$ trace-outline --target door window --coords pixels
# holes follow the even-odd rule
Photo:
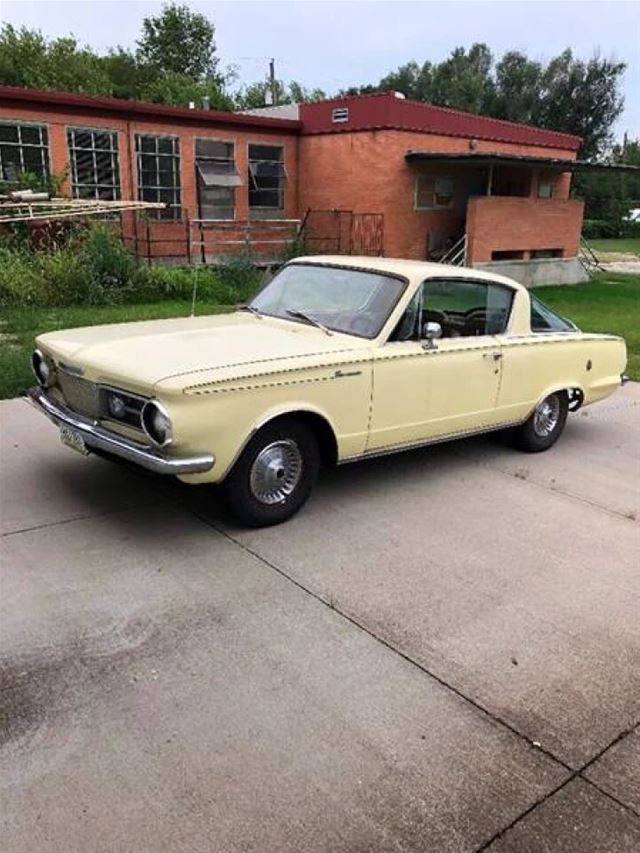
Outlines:
[[[420,336],[419,330],[427,321],[440,323],[443,338],[491,335],[500,334],[506,330],[512,304],[513,292],[510,288],[497,284],[461,279],[427,279],[419,289],[393,334],[390,340],[406,340]]]
[[[512,298],[512,290],[497,284],[461,279],[438,279],[424,281],[422,288],[422,323],[430,321],[438,322],[442,328],[442,337],[462,337],[500,334],[505,331],[510,313]]]

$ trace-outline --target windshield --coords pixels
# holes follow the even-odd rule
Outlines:
[[[570,332],[577,331],[577,327],[569,320],[558,315],[536,297],[530,293],[531,307],[531,330],[534,332]]]
[[[368,338],[376,338],[405,288],[405,282],[389,275],[344,268],[306,264],[290,264],[282,269],[251,302],[251,307],[264,314],[298,322],[315,322],[331,330]]]

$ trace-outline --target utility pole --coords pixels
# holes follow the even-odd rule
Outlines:
[[[271,57],[269,64],[269,85],[271,93],[271,99],[272,105],[277,106],[277,88],[275,74],[275,59]]]

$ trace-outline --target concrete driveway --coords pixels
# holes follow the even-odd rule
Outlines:
[[[560,444],[544,455],[523,455],[490,440],[471,440],[327,472],[307,508],[289,524],[263,531],[238,530],[212,495],[77,455],[59,445],[54,428],[22,401],[2,402],[0,788],[0,849],[5,853],[195,853],[355,851],[639,851],[640,841],[640,384],[629,384],[606,403],[572,416]]]

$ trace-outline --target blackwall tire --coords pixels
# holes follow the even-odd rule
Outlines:
[[[249,442],[226,479],[224,486],[229,507],[238,520],[247,526],[260,527],[278,524],[289,519],[301,508],[308,498],[317,479],[320,463],[318,443],[312,430],[304,423],[293,418],[281,418],[261,429]]]
[[[526,452],[541,452],[550,448],[559,438],[565,426],[568,413],[568,398],[566,393],[561,391],[553,393],[540,402],[530,417],[524,424],[513,431],[514,444],[520,449]]]

